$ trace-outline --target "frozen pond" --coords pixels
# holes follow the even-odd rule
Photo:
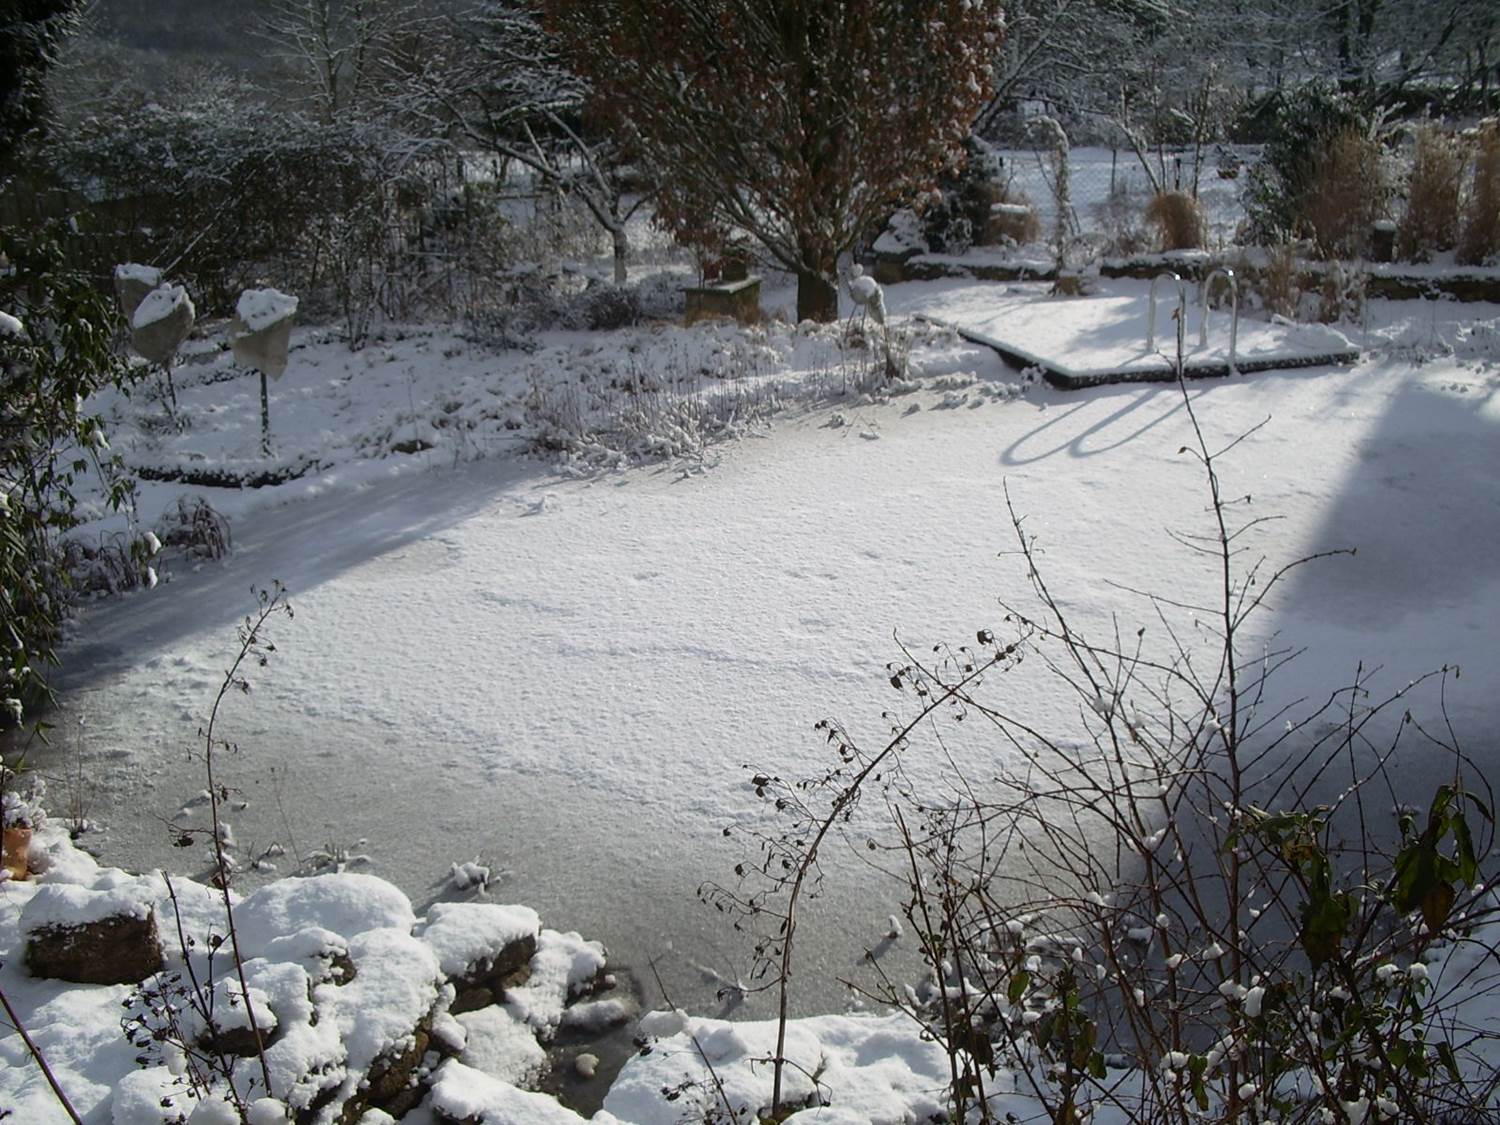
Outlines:
[[[1180,394],[1168,386],[1110,387],[1071,395],[1039,387],[1008,403],[950,383],[887,403],[781,420],[769,434],[718,447],[702,466],[659,466],[569,481],[536,464],[497,458],[246,515],[228,561],[176,576],[165,588],[90,608],[66,654],[65,707],[52,748],[33,760],[54,776],[83,771],[79,794],[107,832],[91,838],[114,864],[193,868],[164,825],[204,784],[189,751],[234,649],[234,623],[251,607],[250,586],[287,585],[297,616],[272,628],[279,652],[227,706],[222,732],[241,747],[220,768],[250,803],[229,817],[244,853],[277,841],[305,859],[316,850],[359,853],[421,905],[444,893],[450,863],[477,858],[506,873],[493,898],[533,904],[548,925],[597,937],[640,975],[655,957],[677,1003],[712,1013],[716,986],[747,972],[746,945],[694,892],[749,856],[742,830],[762,814],[744,765],[799,779],[828,765],[816,720],[838,716],[869,747],[883,742],[897,697],[886,682],[899,637],[917,650],[1000,626],[997,596],[1022,597],[1005,507],[1005,486],[1044,544],[1051,583],[1086,625],[1141,621],[1149,611],[1122,584],[1203,596],[1212,578],[1186,567],[1164,532],[1203,518],[1202,484],[1180,449],[1188,436]],[[1315,654],[1299,667],[1297,693],[1345,682],[1357,659],[1383,654],[1399,679],[1456,658],[1480,665],[1500,609],[1492,565],[1500,528],[1489,486],[1499,469],[1485,371],[1452,360],[1417,368],[1393,360],[1381,365],[1213,381],[1191,389],[1211,437],[1221,442],[1274,415],[1224,470],[1266,511],[1283,516],[1269,549],[1289,555],[1356,540],[1361,554],[1342,572],[1291,586],[1264,626],[1293,628]],[[803,1012],[843,1007],[842,978],[884,934],[899,890],[845,850],[833,848],[824,896],[805,914],[797,1002]],[[1047,692],[1036,667],[1013,681],[1027,714],[1053,730],[1076,719],[1076,705]],[[1448,701],[1459,724],[1488,716],[1493,678],[1466,675]],[[1003,749],[975,742],[970,761],[980,773],[1005,765]],[[919,743],[913,771],[940,768],[937,749]],[[910,941],[886,952],[896,970],[910,968]]]

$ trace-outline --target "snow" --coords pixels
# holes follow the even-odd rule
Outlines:
[[[284,962],[298,965],[310,977],[321,979],[327,975],[330,963],[335,957],[348,957],[348,943],[342,935],[319,926],[308,926],[269,940],[260,950],[260,956],[269,962]],[[243,947],[248,950],[249,942],[243,942]]]
[[[530,1025],[541,1039],[551,1039],[562,1021],[567,1001],[580,995],[590,987],[605,967],[605,948],[598,942],[585,940],[576,932],[561,933],[551,930],[542,930],[537,951],[531,962],[531,975],[524,984],[506,990],[505,1007],[516,1019]]]
[[[528,907],[475,903],[438,903],[429,909],[425,922],[416,931],[435,953],[444,974],[453,977],[465,975],[483,960],[494,960],[505,947],[527,937],[535,938],[540,932],[540,920],[536,912]]]
[[[190,316],[194,313],[193,304],[184,286],[162,285],[148,293],[135,310],[132,320],[133,328],[141,329],[169,317],[179,308],[186,307]]]
[[[515,1086],[528,1086],[534,1083],[546,1064],[546,1054],[528,1025],[519,1021],[503,1009],[488,1007],[454,1017],[465,1031],[465,1046],[458,1060],[465,1065]]]
[[[360,874],[330,874],[277,881],[251,894],[244,903],[245,921],[238,924],[239,938],[243,955],[254,956],[266,949],[273,940],[311,928],[330,930],[347,937],[382,928],[398,928],[409,932],[416,920],[406,896],[388,883],[373,876]]]
[[[917,283],[901,287],[901,311],[938,318],[980,339],[993,340],[1033,363],[1043,362],[1067,376],[1084,378],[1114,373],[1137,374],[1168,369],[1175,356],[1177,295],[1166,285],[1159,291],[1154,345],[1146,348],[1149,317],[1148,282],[1117,282],[1112,294],[1063,302],[1042,298],[1032,289],[1017,284],[1004,291],[992,283]],[[1287,358],[1322,357],[1354,352],[1358,348],[1346,332],[1329,326],[1270,322],[1241,312],[1235,354],[1237,364]],[[1224,363],[1229,360],[1230,312],[1208,309],[1208,343],[1199,345],[1202,311],[1195,286],[1188,286],[1183,361],[1189,365]]]
[[[924,251],[928,248],[923,233],[922,221],[913,211],[904,208],[896,212],[873,244],[872,249],[877,254],[901,255],[914,251]]]
[[[53,884],[39,888],[22,911],[20,922],[22,934],[28,936],[44,928],[61,928],[89,924],[116,917],[138,919],[146,919],[152,908],[152,902],[130,891],[93,890],[80,886],[64,884]]]
[[[743,972],[742,945],[693,900],[698,884],[731,873],[746,845],[721,831],[762,817],[741,764],[800,777],[822,762],[811,723],[834,714],[871,744],[881,737],[896,635],[919,648],[997,625],[996,594],[1024,583],[1007,560],[1006,486],[1088,624],[1143,620],[1141,602],[1102,580],[1153,588],[1166,572],[1189,593],[1203,581],[1164,534],[1201,518],[1200,483],[1185,458],[1181,396],[1169,385],[1068,393],[1022,384],[989,350],[931,329],[911,352],[921,386],[886,403],[849,393],[831,405],[849,424],[832,429],[818,396],[837,395],[861,354],[830,330],[772,324],[753,332],[713,325],[545,335],[536,353],[491,352],[437,328],[395,330],[357,354],[309,329],[294,334],[295,360],[271,401],[279,456],[320,465],[298,480],[255,490],[144,483],[142,518],[151,523],[180,496],[205,495],[233,521],[234,551],[223,563],[175,564],[157,592],[90,607],[64,658],[62,730],[78,727],[110,858],[142,869],[181,861],[167,834],[132,829],[172,815],[203,782],[179,748],[195,744],[250,587],[279,578],[291,588],[297,619],[276,628],[278,652],[223,716],[235,782],[255,800],[234,819],[241,840],[285,840],[278,798],[294,831],[340,848],[364,837],[372,869],[419,896],[476,853],[510,869],[505,894],[602,941],[626,963],[660,955],[676,1002],[710,1012],[718,986]],[[1321,687],[1341,683],[1370,651],[1401,651],[1392,683],[1449,660],[1482,665],[1484,623],[1500,619],[1490,565],[1500,534],[1483,481],[1496,477],[1492,386],[1500,309],[1435,302],[1373,302],[1367,359],[1356,365],[1192,383],[1212,433],[1225,438],[1272,418],[1225,466],[1278,521],[1273,556],[1356,543],[1359,555],[1301,571],[1262,621],[1313,646],[1297,676]],[[162,433],[150,402],[109,403],[112,442],[133,462],[257,465],[258,385],[232,371],[211,337],[178,370],[186,431]],[[731,431],[703,430],[675,461],[642,463],[601,412],[640,399],[611,386],[647,370],[677,379],[689,403],[753,390],[772,410]],[[897,901],[884,879],[830,853],[826,892],[802,930],[811,962],[800,1010],[836,1010],[845,996],[835,983],[873,938],[847,932],[854,916],[881,932]],[[544,434],[542,406],[571,402],[597,421],[547,461],[520,456]],[[898,328],[910,310],[974,282],[891,285],[885,295]],[[1036,700],[1038,722],[1068,724],[1067,710],[1022,669],[1016,688]],[[1481,730],[1490,704],[1465,675],[1450,703]],[[1105,283],[1101,297],[1139,295],[1141,283]],[[405,456],[392,443],[419,435],[434,448]]]
[[[360,970],[352,982],[318,985],[317,997],[332,1014],[347,1051],[346,1065],[351,1089],[380,1054],[408,1041],[412,1030],[437,1002],[440,976],[436,958],[427,946],[404,929],[374,929],[350,937],[350,952]]]
[[[453,1060],[448,1060],[436,1071],[431,1101],[449,1120],[474,1122],[478,1125],[577,1125],[585,1120],[547,1096],[521,1090]],[[597,1125],[614,1125],[613,1119],[605,1113],[589,1119]]]
[[[789,1028],[785,1053],[790,1063],[783,1074],[784,1100],[794,1104],[816,1093],[831,1101],[834,1112],[807,1110],[788,1119],[801,1122],[858,1121],[878,1125],[898,1125],[942,1115],[949,1072],[948,1059],[939,1044],[924,1040],[917,1025],[901,1013],[876,1016],[822,1016],[796,1020]],[[774,1021],[738,1023],[692,1017],[681,1030],[657,1040],[651,1053],[633,1056],[611,1088],[604,1107],[623,1121],[645,1125],[663,1120],[661,1090],[694,1083],[684,1101],[707,1109],[727,1103],[743,1121],[755,1120],[755,1111],[771,1104],[773,1069],[760,1061],[775,1054],[776,1026]],[[724,1088],[721,1100],[714,1082]],[[653,1034],[643,1021],[642,1033]]]
[[[106,854],[144,868],[176,860],[168,835],[140,831],[202,785],[186,755],[221,676],[247,584],[287,580],[299,613],[276,633],[278,651],[221,719],[243,751],[225,763],[252,803],[234,817],[240,839],[276,839],[282,819],[334,846],[365,836],[373,867],[414,895],[445,887],[456,856],[501,856],[515,870],[505,892],[595,936],[638,965],[657,954],[682,1013],[646,1017],[665,1046],[628,1066],[607,1107],[622,1121],[665,1122],[651,1065],[699,1075],[690,1029],[746,1102],[765,1096],[764,1026],[697,1019],[745,966],[726,924],[691,903],[700,881],[726,878],[747,847],[736,830],[766,823],[742,764],[800,778],[823,765],[812,722],[836,714],[868,745],[883,736],[896,634],[915,649],[999,625],[996,595],[1017,596],[1005,489],[1043,540],[1052,584],[1087,628],[1145,621],[1150,611],[1122,587],[1162,588],[1190,601],[1212,588],[1164,534],[1202,519],[1202,480],[1180,450],[1190,436],[1176,387],[1026,388],[986,350],[933,331],[912,350],[922,385],[887,401],[853,390],[828,403],[859,354],[834,331],[774,325],[749,333],[712,326],[546,336],[537,354],[491,353],[440,329],[417,329],[353,355],[310,331],[272,409],[281,460],[317,462],[304,478],[264,489],[202,489],[234,519],[235,551],[225,562],[179,569],[158,592],[91,607],[65,655],[63,720],[101,791],[91,815],[114,825]],[[1500,308],[1373,301],[1370,327],[1336,329],[1365,349],[1359,364],[1191,383],[1188,392],[1215,445],[1270,419],[1224,462],[1225,484],[1282,518],[1264,548],[1278,558],[1354,543],[1359,555],[1296,572],[1257,629],[1310,646],[1285,690],[1316,698],[1380,652],[1375,692],[1449,660],[1487,670],[1500,613],[1500,518],[1491,487],[1500,469]],[[411,1013],[439,993],[433,973],[469,939],[429,941],[446,911],[429,907],[426,940],[404,895],[344,874],[320,904],[278,884],[241,902],[252,980],[287,1030],[286,1062],[320,1059],[356,1083],[357,1057],[401,1035],[400,1023],[358,1007]],[[915,1116],[947,1081],[919,1040],[871,1017],[815,1016],[793,1028],[796,1060],[842,1078],[819,1121]],[[256,466],[257,405],[211,346],[183,369],[184,432],[154,433],[141,405],[111,401],[114,443],[138,463]],[[98,1108],[135,1065],[100,1021],[118,1018],[123,990],[54,988],[24,979],[13,948],[0,948],[0,980],[89,1107]],[[888,925],[897,894],[881,876],[830,847],[824,891],[799,924],[799,1010],[841,1008],[836,979]],[[671,430],[664,398],[645,432],[679,453],[662,463],[606,428],[607,409],[638,394],[621,386],[643,372],[675,371],[692,403],[754,388],[771,408],[740,429]],[[480,1033],[471,1058],[495,1060],[522,1022],[543,1035],[565,1025],[564,997],[586,985],[603,961],[590,943],[546,929],[532,979]],[[1040,302],[1039,290],[936,281],[887,288],[892,320],[973,300],[1064,322],[1076,304]],[[290,1000],[340,942],[358,959],[388,952],[394,966],[313,1028]],[[565,1113],[450,1062],[432,1099],[508,1121]],[[23,1120],[52,1121],[46,1095],[11,1037],[0,1041],[5,1099]],[[1056,338],[1079,351],[1145,328],[1127,309],[1141,286],[1122,282],[1101,295],[1123,303],[1117,319],[1073,325]],[[1075,710],[1028,667],[1007,684],[1038,726],[1067,731]],[[1446,701],[1460,732],[1493,729],[1493,676],[1465,674]],[[572,402],[595,421],[551,461],[517,457]],[[101,890],[114,878],[46,838],[47,878]],[[11,943],[27,887],[0,888],[0,933]],[[191,919],[213,919],[216,896],[176,882]],[[147,483],[147,520],[193,488]],[[913,775],[940,774],[942,755],[914,746]],[[337,1030],[368,1031],[346,1060]],[[976,740],[967,751],[1000,765],[1003,752]],[[392,445],[410,435],[433,448],[399,455]],[[1431,966],[1433,977],[1462,980],[1461,968]]]
[[[567,1030],[588,1033],[598,1033],[627,1022],[639,1013],[633,1000],[623,997],[609,997],[604,999],[576,1003],[566,1009],[561,1020],[561,1027]]]
[[[298,307],[298,298],[283,293],[273,288],[247,290],[242,293],[236,305],[236,314],[249,332],[258,332],[294,315]]]
[[[404,1050],[424,1022],[463,1047],[463,1061],[507,1083],[534,1083],[546,1065],[535,1028],[506,1007],[493,1006],[453,1018],[446,1011],[454,996],[429,938],[463,965],[465,952],[490,951],[538,929],[537,915],[527,908],[477,904],[437,904],[421,927],[400,891],[366,874],[281,879],[238,903],[234,918],[240,931],[265,952],[244,961],[247,993],[220,953],[216,964],[203,953],[210,933],[225,933],[221,899],[215,890],[182,877],[172,879],[184,933],[195,945],[195,973],[216,1030],[247,1029],[253,1007],[277,1099],[257,1109],[258,1120],[274,1121],[286,1104],[305,1117],[313,1103],[328,1103],[309,1119],[330,1122],[380,1058]],[[22,966],[21,947],[30,929],[61,916],[73,924],[133,908],[147,891],[165,894],[161,879],[65,859],[75,849],[60,825],[38,829],[39,841],[59,858],[41,877],[0,887],[0,983],[86,1120],[133,1125],[161,1125],[164,1103],[194,1119],[216,1120],[218,1099],[196,1103],[184,1084],[182,1051],[173,1037],[140,1050],[124,1040],[121,1018],[155,1028],[160,997],[176,995],[170,968],[184,964],[175,925],[163,924],[170,970],[139,995],[129,986],[94,986],[31,978]],[[555,1029],[571,997],[594,980],[603,964],[601,947],[571,934],[542,931],[542,948],[522,997],[536,1024]],[[66,1120],[17,1034],[0,1035],[0,1105],[39,1125]],[[192,1042],[206,1030],[200,1010],[178,1000],[177,1033]],[[236,1084],[243,1090],[261,1090],[259,1062],[247,1057],[235,1063]],[[345,953],[356,967],[352,980],[324,980],[326,958]],[[537,1107],[546,1099],[510,1090],[508,1104]],[[584,1014],[579,1025],[593,1028],[606,1021],[602,1010]],[[630,1013],[618,1006],[609,1019]],[[293,931],[267,938],[282,926]]]
[[[114,272],[114,278],[118,281],[136,281],[152,289],[160,286],[162,279],[162,271],[155,267],[138,263],[123,263],[116,266]]]

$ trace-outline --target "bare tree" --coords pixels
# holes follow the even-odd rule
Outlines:
[[[530,171],[540,188],[577,198],[611,239],[616,284],[628,280],[628,221],[650,197],[647,193],[629,191],[627,156],[612,134],[600,128],[583,112],[592,87],[564,60],[560,38],[544,26],[534,5],[523,0],[486,0],[457,19],[447,21],[437,41],[446,45],[435,51],[433,37],[413,38],[394,61],[404,74],[399,104],[428,130],[454,132],[460,142],[474,144]]]
[[[371,88],[391,33],[410,14],[402,0],[270,0],[267,13],[260,22],[260,33],[305,86],[308,99],[319,116],[328,121],[359,103]]]

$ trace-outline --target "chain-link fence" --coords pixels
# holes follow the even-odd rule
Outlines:
[[[1210,249],[1232,242],[1246,215],[1241,197],[1249,166],[1258,158],[1258,148],[1219,146],[1211,149],[1150,152],[1146,157],[1150,172],[1133,150],[1127,148],[1073,147],[1066,156],[1067,216],[1070,232],[1104,255],[1123,256],[1155,249],[1154,238],[1146,226],[1146,208],[1158,189],[1195,194],[1204,212]],[[1012,202],[1027,202],[1037,214],[1043,239],[1051,239],[1057,227],[1059,162],[1055,151],[1033,148],[1003,148],[995,151],[1002,161],[1000,174]]]

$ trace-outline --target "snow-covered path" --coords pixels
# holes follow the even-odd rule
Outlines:
[[[721,830],[759,815],[743,764],[795,779],[827,764],[814,721],[836,715],[869,744],[880,743],[895,697],[883,666],[901,657],[893,633],[917,649],[1000,625],[996,597],[1022,598],[1004,489],[1042,540],[1051,585],[1088,624],[1146,622],[1149,609],[1110,581],[1185,595],[1210,591],[1213,575],[1192,572],[1164,529],[1202,525],[1205,493],[1189,458],[1182,397],[1172,386],[1129,386],[1066,395],[1040,388],[1011,403],[963,390],[928,390],[892,402],[782,420],[769,434],[718,448],[705,472],[660,466],[567,481],[536,464],[498,458],[245,516],[230,560],[179,577],[164,590],[90,608],[65,660],[67,716],[44,763],[58,773],[79,753],[93,784],[89,813],[108,825],[107,858],[126,866],[182,864],[163,825],[203,783],[187,752],[234,648],[234,622],[251,607],[249,587],[282,580],[297,616],[274,629],[278,654],[229,705],[224,731],[242,750],[220,768],[251,802],[232,818],[241,847],[294,841],[298,852],[351,846],[421,903],[441,893],[450,862],[478,857],[512,873],[494,896],[535,906],[552,924],[583,931],[638,968],[659,954],[676,1003],[707,1012],[714,986],[694,965],[732,976],[745,968],[726,921],[693,900],[701,881],[728,878],[748,845]],[[1386,665],[1391,686],[1448,659],[1470,663],[1450,702],[1461,733],[1484,740],[1497,686],[1488,639],[1500,621],[1496,357],[1485,351],[1413,367],[1406,359],[1193,385],[1199,416],[1219,443],[1271,417],[1226,463],[1226,492],[1252,494],[1257,512],[1284,516],[1266,550],[1279,557],[1358,542],[1360,554],[1296,580],[1264,625],[1314,649],[1296,672],[1299,693],[1344,682],[1358,659]],[[842,854],[806,923],[804,1011],[838,1006],[834,984],[883,933],[895,890]],[[1042,692],[1029,671],[1015,681],[1026,712],[1042,725],[1066,725],[1075,705]]]

